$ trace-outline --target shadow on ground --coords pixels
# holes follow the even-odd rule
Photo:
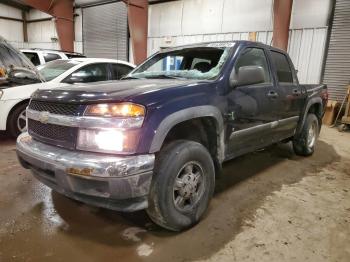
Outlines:
[[[113,247],[112,251],[108,251],[105,255],[112,255],[116,259],[120,258],[130,261],[137,261],[141,258],[135,254],[135,249],[141,242],[150,245],[154,250],[151,256],[141,259],[148,261],[179,261],[196,259],[206,257],[215,252],[231,239],[241,230],[245,220],[253,216],[255,211],[262,203],[265,197],[280,189],[284,185],[298,182],[309,172],[316,172],[332,162],[339,161],[339,157],[331,145],[319,140],[314,156],[304,158],[294,155],[290,144],[282,144],[273,146],[261,151],[249,154],[228,162],[224,165],[223,176],[217,181],[215,194],[205,218],[197,226],[182,233],[172,233],[155,226],[148,218],[145,212],[123,213],[90,207],[67,198],[52,191],[52,197],[54,208],[65,223],[60,229],[64,234],[96,244]],[[138,234],[140,242],[127,240],[122,236],[126,229],[131,227],[138,227],[148,231]],[[94,252],[91,257],[100,260],[101,256]],[[83,247],[89,252],[89,245]],[[125,257],[126,251],[129,256]]]

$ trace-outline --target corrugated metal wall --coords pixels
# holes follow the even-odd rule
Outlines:
[[[17,47],[17,46],[22,44],[23,42],[23,27],[22,22],[14,21],[0,18],[0,35],[6,39],[12,44]],[[4,4],[0,3],[0,16],[6,17],[10,17],[20,19],[22,18],[21,10]]]
[[[324,76],[324,82],[328,85],[330,97],[332,100],[342,101],[346,93],[347,85],[349,85],[350,79],[350,0],[336,0],[333,23],[330,36],[329,47],[326,62]]]
[[[83,8],[83,44],[84,54],[89,57],[112,58],[127,61],[128,59],[128,54],[127,15],[127,8],[124,2],[115,2],[117,3],[104,4]]]
[[[327,27],[321,27],[323,28],[299,29],[290,30],[289,43],[288,51],[295,66],[299,71],[298,76],[301,83],[320,83],[322,64],[327,33]],[[161,37],[148,37],[148,55],[158,52],[161,47],[171,46],[175,46],[194,43],[213,41],[248,40],[249,36],[249,32],[232,32],[234,33],[216,34],[207,34]],[[272,41],[272,31],[261,31],[257,33],[256,40],[263,43],[270,45]]]

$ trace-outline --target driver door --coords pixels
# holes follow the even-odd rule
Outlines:
[[[259,66],[263,68],[264,74],[264,82],[260,83],[233,87],[228,88],[229,92],[227,96],[227,105],[226,119],[227,123],[226,142],[227,147],[226,150],[228,158],[232,158],[237,156],[263,147],[273,142],[273,137],[271,134],[274,123],[278,120],[278,115],[279,99],[271,72],[269,63],[267,59],[266,52],[263,48],[249,47],[241,51],[233,69],[235,73],[239,72],[240,67],[251,66]]]

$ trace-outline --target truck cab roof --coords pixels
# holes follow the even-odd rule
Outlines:
[[[283,50],[260,42],[244,40],[233,40],[231,41],[213,41],[197,43],[182,45],[177,46],[173,47],[168,47],[164,48],[159,52],[165,52],[179,50],[189,48],[196,48],[215,47],[222,48],[229,47],[246,46],[250,45],[258,47],[265,48],[276,51],[284,53],[286,53],[287,52]]]

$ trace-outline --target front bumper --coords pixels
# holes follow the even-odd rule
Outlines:
[[[147,208],[148,204],[147,199],[152,177],[155,157],[154,154],[127,156],[114,156],[102,154],[79,151],[73,151],[45,144],[34,140],[27,132],[18,137],[17,142],[17,156],[22,166],[31,170],[34,176],[40,181],[54,190],[69,197],[92,205],[115,210],[124,211],[134,211]]]

